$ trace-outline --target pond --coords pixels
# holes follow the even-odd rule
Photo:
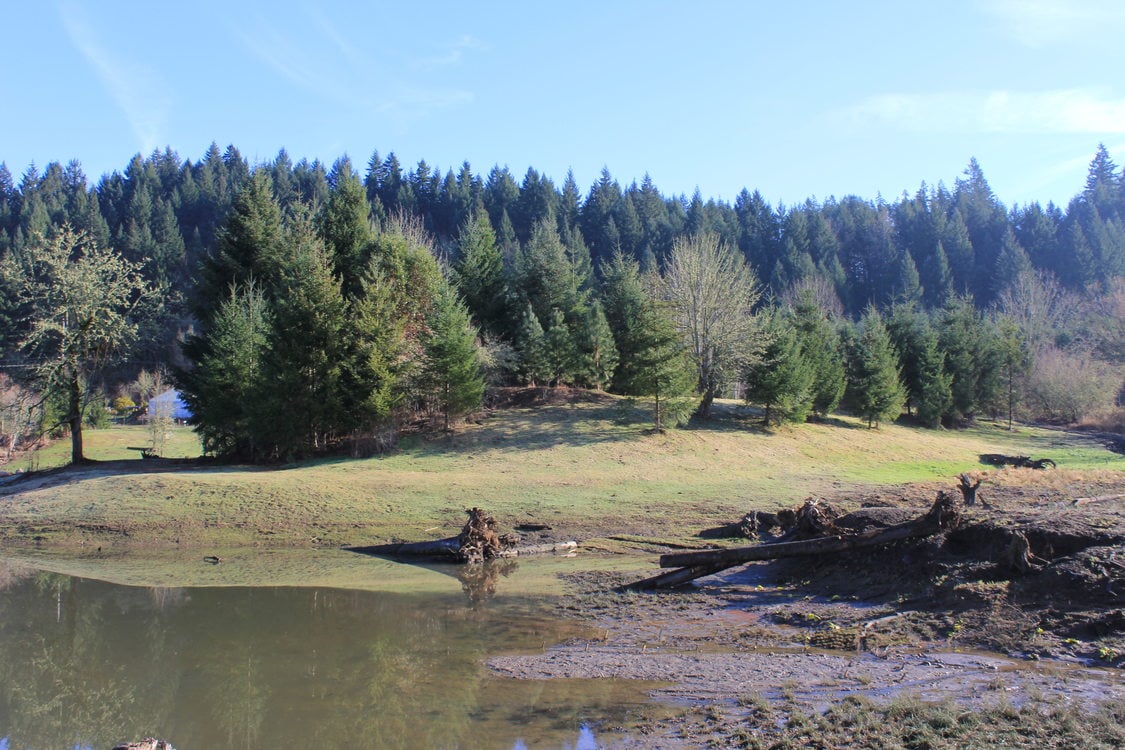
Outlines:
[[[616,725],[648,702],[645,683],[613,680],[517,681],[491,675],[482,660],[499,653],[531,652],[584,633],[550,615],[550,596],[503,595],[495,580],[460,581],[445,570],[407,573],[437,577],[409,592],[398,585],[361,590],[316,586],[134,586],[52,572],[27,563],[0,563],[0,750],[101,749],[151,736],[166,739],[179,750],[292,747],[444,748],[592,748],[599,744],[593,733]],[[373,575],[387,577],[398,569],[383,561],[371,560]]]

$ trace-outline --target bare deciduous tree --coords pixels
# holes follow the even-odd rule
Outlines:
[[[676,239],[659,284],[662,295],[671,303],[672,313],[678,327],[687,340],[689,352],[697,368],[699,389],[703,397],[696,414],[706,417],[716,396],[751,362],[759,356],[765,341],[764,330],[752,312],[761,294],[755,274],[740,253],[725,245],[714,232]]]

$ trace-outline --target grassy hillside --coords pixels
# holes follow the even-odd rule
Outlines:
[[[952,477],[960,472],[989,469],[977,461],[981,452],[1051,457],[1059,463],[1058,481],[1064,486],[1075,470],[1125,476],[1125,458],[1105,450],[1097,440],[1067,433],[1027,428],[1012,433],[991,424],[964,431],[933,431],[890,425],[874,431],[849,418],[764,431],[741,408],[727,403],[720,419],[688,429],[652,435],[624,402],[606,399],[501,410],[449,437],[406,439],[391,455],[361,460],[322,460],[283,468],[185,467],[139,460],[54,472],[0,484],[0,539],[55,545],[303,546],[377,543],[393,539],[418,540],[455,534],[469,506],[485,507],[506,527],[529,521],[551,525],[556,535],[580,539],[615,533],[669,538],[693,534],[702,526],[733,520],[750,509],[772,509],[813,495],[856,498],[889,493],[915,495],[926,505],[936,486],[952,487]],[[110,430],[89,434],[90,456],[111,456],[104,444],[144,445],[142,438]],[[1028,470],[1007,470],[1004,481],[1015,481]]]

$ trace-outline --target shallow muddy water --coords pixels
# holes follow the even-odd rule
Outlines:
[[[595,736],[649,702],[645,694],[654,684],[622,680],[512,680],[492,675],[483,663],[487,656],[534,651],[585,633],[548,615],[542,600],[498,592],[495,580],[481,589],[437,571],[423,593],[349,590],[325,587],[198,586],[194,587],[127,586],[0,562],[0,749],[111,748],[115,743],[153,736],[168,740],[179,750],[285,747],[451,748],[594,748]]]

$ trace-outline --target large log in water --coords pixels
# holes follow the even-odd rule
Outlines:
[[[676,586],[748,562],[792,557],[822,555],[887,544],[907,539],[925,537],[953,527],[958,523],[959,509],[955,496],[950,493],[940,492],[928,514],[909,522],[857,534],[839,534],[818,538],[727,549],[667,554],[660,557],[660,567],[679,569],[624,586],[623,590],[646,590]]]

